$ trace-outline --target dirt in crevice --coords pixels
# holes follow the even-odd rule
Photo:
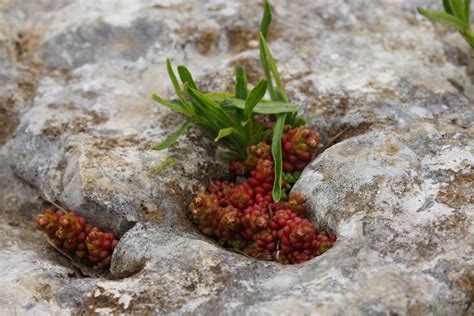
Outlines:
[[[228,39],[229,43],[229,49],[231,53],[236,54],[246,50],[255,48],[258,44],[258,39],[259,33],[256,31],[243,26],[232,26],[226,30],[226,35]]]
[[[4,144],[7,140],[14,132],[16,128],[19,123],[19,120],[16,114],[15,107],[15,100],[11,97],[4,99],[0,99],[0,145]]]
[[[327,149],[336,144],[350,138],[361,135],[369,131],[373,127],[373,123],[363,122],[355,126],[347,124],[342,124],[336,127],[331,128],[326,131],[319,131],[321,135],[321,144],[323,144],[323,147],[318,148],[317,153],[319,155]]]
[[[51,119],[47,120],[44,125],[41,131],[44,135],[51,139],[55,139],[59,137],[63,134],[69,132],[73,134],[78,134],[85,131],[92,125],[99,125],[107,121],[107,115],[103,113],[98,113],[95,111],[86,111],[86,116],[76,117],[71,120],[66,122],[62,122]]]
[[[41,41],[41,37],[35,32],[29,30],[19,31],[15,38],[12,39],[13,49],[15,60],[19,63],[24,63],[31,60],[35,51],[39,46]]]
[[[204,28],[204,29],[200,31],[199,37],[196,43],[196,48],[198,52],[204,55],[207,55],[213,52],[217,44],[219,38],[219,34],[215,29],[211,28]]]

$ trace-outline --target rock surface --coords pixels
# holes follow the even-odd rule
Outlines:
[[[271,45],[291,99],[302,104],[302,113],[322,135],[321,154],[306,170],[294,189],[309,197],[308,212],[314,222],[338,233],[336,247],[310,262],[292,267],[257,261],[223,249],[197,233],[185,218],[185,204],[209,181],[225,172],[217,147],[198,129],[193,129],[169,151],[156,152],[151,149],[183,120],[150,101],[152,91],[165,95],[170,89],[164,64],[165,57],[172,57],[174,64],[185,63],[193,71],[202,90],[231,90],[233,67],[240,62],[247,68],[251,84],[261,79],[256,42],[261,6],[245,1],[111,1],[44,1],[5,1],[0,3],[0,157],[0,285],[0,314],[82,313],[271,314],[460,314],[473,313],[474,265],[473,104],[460,93],[471,84],[467,71],[468,50],[460,36],[416,17],[414,3],[375,3],[364,1],[305,2],[273,0],[274,20],[271,31]],[[112,272],[117,279],[85,278],[63,257],[50,250],[30,221],[43,205],[45,199],[57,202],[86,216],[91,222],[123,236],[113,257]]]

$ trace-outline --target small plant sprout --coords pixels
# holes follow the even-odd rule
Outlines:
[[[183,65],[177,67],[178,77],[175,73],[169,59],[166,61],[168,74],[176,93],[177,99],[167,100],[155,94],[151,95],[153,100],[185,116],[187,119],[182,126],[163,142],[155,147],[156,150],[162,150],[169,147],[193,124],[199,125],[207,131],[215,141],[224,141],[229,149],[224,154],[226,158],[244,161],[247,157],[247,148],[255,145],[270,138],[275,172],[273,191],[273,199],[278,202],[281,198],[282,166],[282,153],[281,142],[284,126],[296,127],[305,123],[302,119],[297,117],[298,105],[288,102],[277,67],[266,40],[272,17],[269,2],[264,0],[264,13],[261,23],[259,40],[260,56],[262,66],[265,76],[249,93],[245,69],[240,65],[236,66],[235,89],[234,93],[220,92],[204,93],[200,91],[189,70]],[[261,118],[268,116],[275,122],[272,129],[267,128],[263,121],[255,118],[259,116]],[[271,100],[263,99],[268,90]]]
[[[468,75],[470,79],[470,82],[466,82],[464,86],[455,86],[464,96],[474,102],[474,34],[471,29],[470,16],[470,0],[443,0],[444,12],[435,11],[422,8],[418,8],[418,12],[433,22],[437,22],[449,27],[456,29],[460,33],[471,48],[468,70]]]
[[[435,11],[427,9],[417,7],[418,12],[433,22],[437,22],[449,27],[456,29],[464,38],[471,48],[474,48],[474,34],[471,30],[470,19],[470,0],[443,0],[443,6],[445,12]]]

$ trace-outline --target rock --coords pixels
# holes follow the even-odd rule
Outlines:
[[[199,234],[186,218],[186,206],[192,196],[226,171],[217,146],[198,128],[193,128],[171,149],[157,153],[151,148],[177,128],[184,119],[149,100],[151,92],[172,96],[164,62],[166,57],[190,67],[201,90],[233,90],[233,69],[238,62],[245,66],[253,85],[260,79],[257,33],[262,7],[241,2],[203,1],[195,2],[167,1],[157,4],[144,0],[111,2],[102,0],[89,3],[54,1],[11,1],[0,5],[0,84],[0,129],[0,224],[0,271],[0,279],[8,291],[0,295],[1,313],[55,313],[294,314],[467,314],[472,310],[474,269],[473,246],[473,104],[460,93],[471,85],[467,71],[468,49],[459,35],[434,26],[416,15],[413,2],[377,3],[358,1],[306,2],[271,1],[275,12],[269,41],[290,98],[301,105],[301,113],[323,136],[319,157],[306,169],[294,190],[308,196],[308,213],[315,224],[338,233],[336,246],[315,260],[291,267],[259,261],[228,251]],[[111,279],[83,278],[71,264],[48,247],[30,221],[43,206],[44,200],[54,201],[85,216],[91,222],[122,237],[113,256]]]

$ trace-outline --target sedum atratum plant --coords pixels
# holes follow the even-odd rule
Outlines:
[[[305,215],[305,199],[303,195],[289,193],[304,167],[315,158],[315,152],[319,142],[319,133],[304,126],[304,120],[296,115],[300,107],[288,101],[277,67],[266,40],[272,17],[269,2],[264,0],[264,12],[260,27],[259,44],[261,64],[265,77],[249,92],[245,69],[239,65],[235,72],[235,91],[231,93],[225,92],[204,93],[200,91],[189,70],[184,66],[178,66],[176,74],[169,60],[167,60],[167,70],[176,93],[177,99],[167,100],[153,94],[152,98],[159,103],[185,116],[187,121],[167,139],[154,148],[159,151],[168,148],[193,124],[203,127],[216,141],[225,143],[228,149],[224,154],[229,160],[229,171],[232,176],[238,177],[239,181],[216,181],[211,183],[206,191],[195,197],[189,206],[190,217],[202,233],[215,239],[223,245],[249,256],[265,260],[273,260],[286,264],[303,262],[321,254],[334,244],[336,236],[323,231],[318,231]],[[263,99],[268,92],[270,100]]]

